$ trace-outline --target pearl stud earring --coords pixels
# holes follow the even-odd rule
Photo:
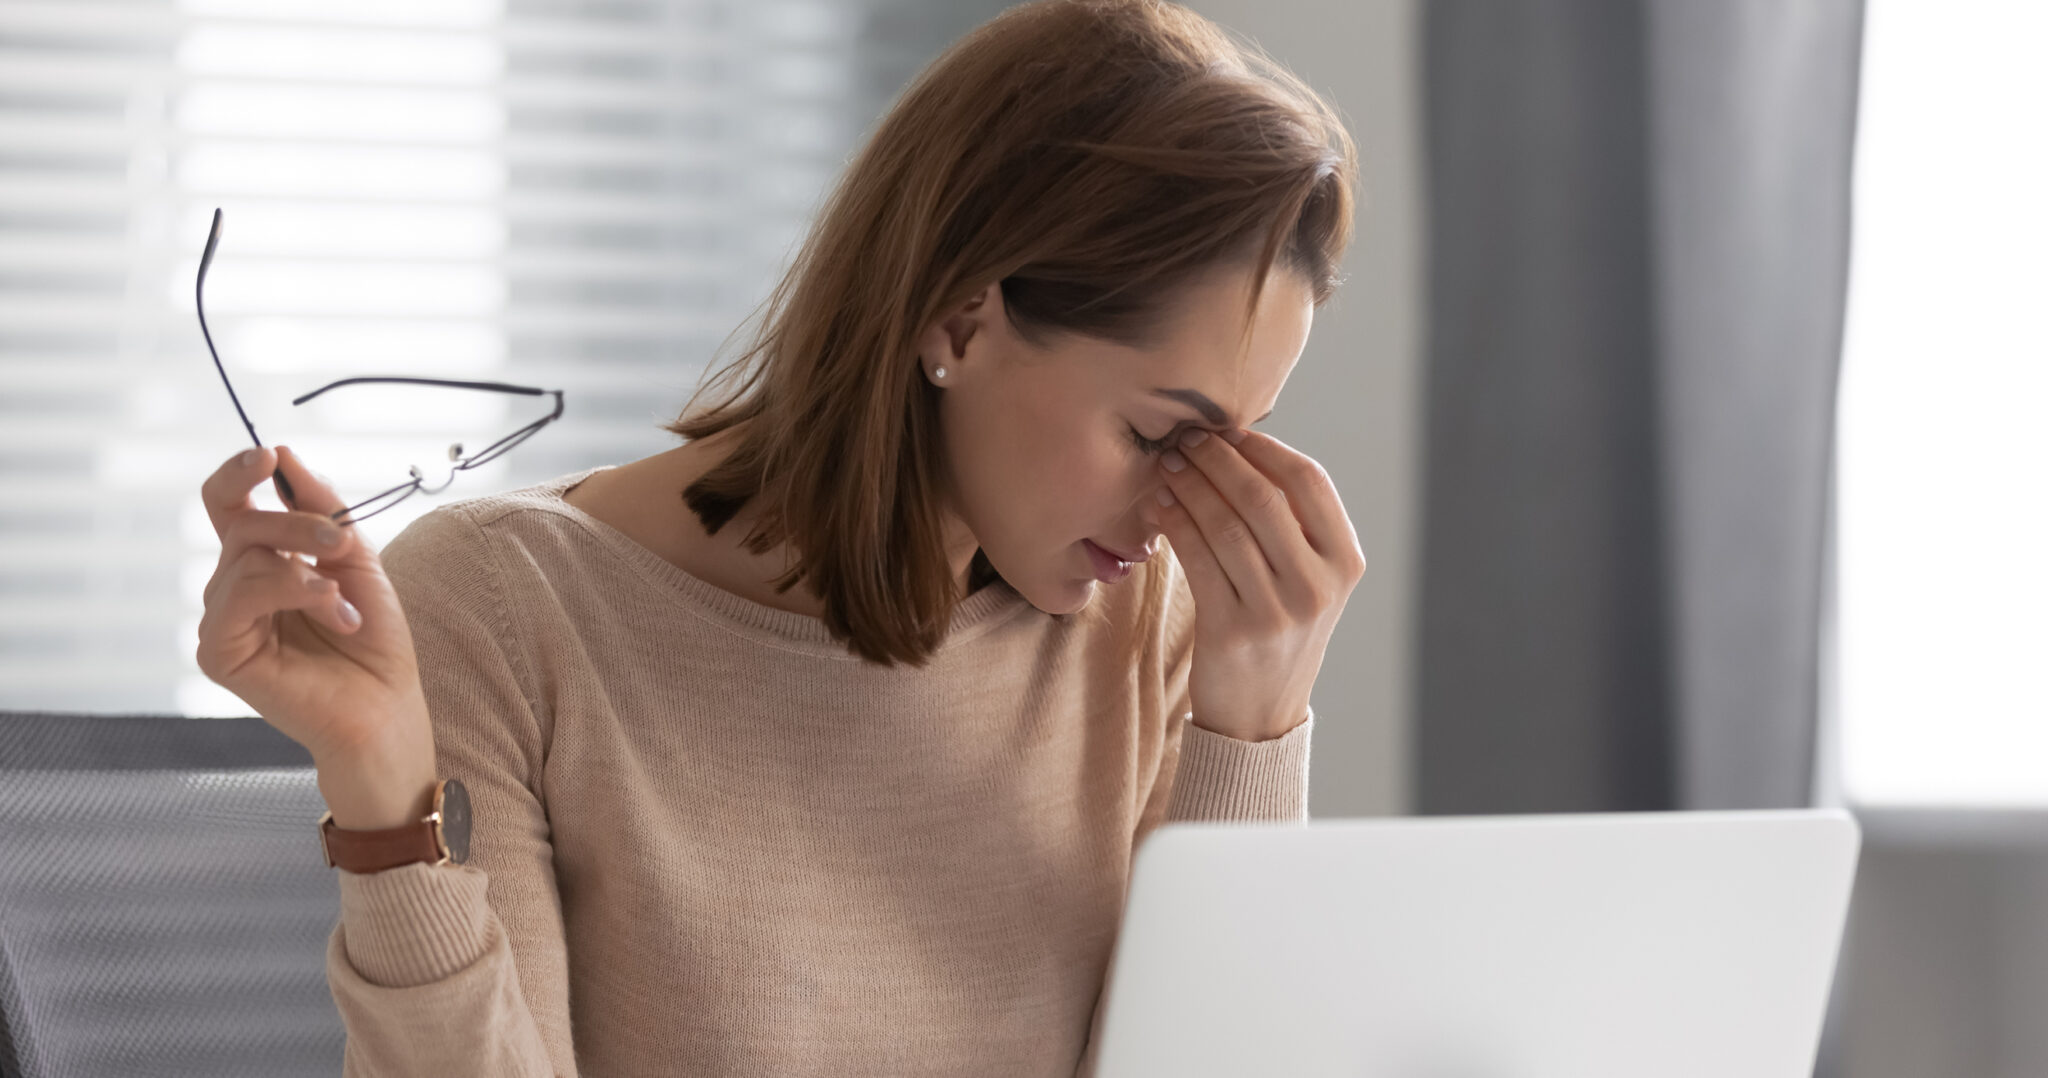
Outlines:
[[[943,367],[939,367],[935,369],[934,374],[936,378],[943,378],[946,374],[946,369]]]

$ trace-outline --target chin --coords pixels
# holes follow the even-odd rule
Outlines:
[[[1037,609],[1050,615],[1065,615],[1079,612],[1092,602],[1100,583],[1092,578],[1051,581],[1017,581],[1006,576],[1005,579]]]

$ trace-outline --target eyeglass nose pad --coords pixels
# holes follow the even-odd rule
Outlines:
[[[462,444],[458,442],[451,444],[448,450],[448,458],[451,462],[459,460],[462,452]]]
[[[418,466],[414,465],[408,467],[409,474],[416,480],[423,480],[423,475]]]

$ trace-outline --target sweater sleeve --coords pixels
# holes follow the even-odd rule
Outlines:
[[[471,797],[473,824],[468,861],[459,865],[410,864],[364,875],[337,869],[341,913],[325,950],[328,982],[346,1031],[343,1078],[452,1078],[518,1076],[573,1078],[577,1074],[569,1025],[567,955],[541,776],[546,738],[541,718],[524,687],[521,645],[511,634],[494,558],[482,529],[458,505],[440,506],[409,524],[379,555],[407,616],[432,724],[439,775],[461,780]]]
[[[1262,741],[1241,740],[1193,724],[1187,679],[1191,670],[1194,608],[1182,571],[1174,564],[1159,653],[1164,676],[1163,699],[1171,700],[1157,775],[1132,833],[1133,865],[1137,848],[1162,823],[1188,821],[1308,821],[1309,750],[1315,712],[1309,707],[1302,721],[1281,736]],[[1094,1078],[1113,976],[1106,974],[1096,1005],[1087,1042],[1075,1073],[1077,1078]]]

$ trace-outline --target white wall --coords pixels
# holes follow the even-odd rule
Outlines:
[[[1318,818],[1397,814],[1408,812],[1412,595],[1416,568],[1412,539],[1416,494],[1422,302],[1420,149],[1417,128],[1415,0],[1189,0],[1188,7],[1254,41],[1329,99],[1344,117],[1361,156],[1361,196],[1355,237],[1343,267],[1349,278],[1316,316],[1309,343],[1263,429],[1321,462],[1335,480],[1369,562],[1366,576],[1353,593],[1326,654],[1312,701],[1317,714],[1310,787],[1311,815]]]

